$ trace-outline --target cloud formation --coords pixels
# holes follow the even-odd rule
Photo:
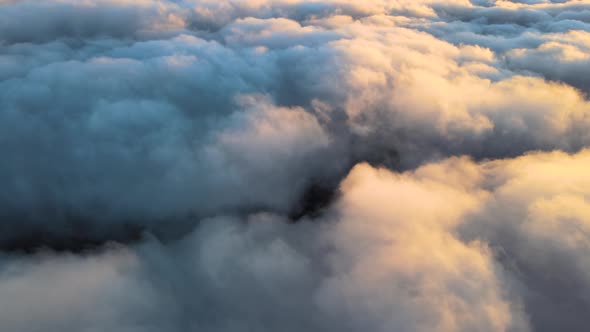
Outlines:
[[[586,331],[590,306],[590,180],[588,176],[590,137],[590,1],[375,0],[362,2],[347,0],[214,1],[206,0],[64,0],[56,1],[0,0],[0,250],[0,331],[303,331],[529,331]]]
[[[585,171],[590,155],[587,150],[573,156],[562,153],[536,153],[514,159],[479,163],[456,157],[401,173],[362,164],[356,165],[340,185],[340,197],[323,216],[289,225],[282,217],[262,212],[243,219],[220,217],[204,220],[198,229],[169,246],[149,237],[132,247],[112,246],[99,253],[81,255],[46,253],[31,257],[6,256],[0,282],[2,329],[7,331],[78,330],[91,326],[95,330],[137,331],[230,330],[327,330],[494,331],[549,331],[559,326],[580,330],[586,327],[583,312],[590,308],[588,266],[588,175]],[[26,321],[14,313],[29,312]]]

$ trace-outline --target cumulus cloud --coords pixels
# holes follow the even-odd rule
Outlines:
[[[589,302],[588,252],[590,241],[588,210],[588,176],[586,171],[590,155],[587,150],[572,157],[559,152],[547,154],[531,154],[513,160],[490,162],[483,172],[491,175],[491,185],[496,187],[494,198],[487,203],[484,209],[475,215],[473,225],[467,226],[465,234],[472,237],[484,238],[499,250],[501,256],[527,287],[526,295],[530,312],[536,317],[537,330],[552,330],[559,328],[578,330],[585,328],[587,322],[581,313],[588,310]]]
[[[422,331],[433,330],[450,331],[475,329],[487,331],[526,329],[527,325],[518,303],[502,287],[505,282],[502,267],[494,261],[486,245],[478,241],[462,242],[452,231],[467,213],[480,207],[487,194],[472,184],[478,176],[476,167],[465,160],[455,160],[446,164],[429,166],[412,173],[396,174],[364,164],[356,166],[342,184],[342,197],[322,220],[309,220],[289,226],[281,217],[266,214],[251,215],[247,220],[220,218],[205,221],[196,231],[171,247],[162,247],[154,238],[131,248],[110,248],[103,253],[86,257],[46,254],[31,260],[10,259],[0,283],[2,314],[2,329],[7,331],[59,329],[76,330],[90,325],[96,329],[135,330],[169,330],[202,329],[215,331],[240,330],[267,330],[334,329],[356,331],[360,329],[387,331],[400,329]],[[470,173],[473,178],[466,179],[460,176],[445,182],[439,180],[440,173],[456,166]],[[10,313],[28,311],[29,317],[23,321]],[[65,319],[63,310],[77,312],[75,319]],[[53,303],[60,303],[60,310],[46,310]]]
[[[213,1],[207,0],[64,0],[54,1],[0,0],[0,250],[0,330],[7,331],[234,331],[306,330],[383,331],[584,331],[589,323],[584,313],[590,310],[588,179],[590,137],[589,64],[590,1],[556,1],[378,0],[361,2],[348,0]]]
[[[242,219],[219,217],[205,220],[196,230],[170,246],[148,236],[140,244],[128,247],[112,246],[99,253],[81,255],[46,253],[30,257],[5,256],[0,281],[2,329],[8,331],[110,329],[118,331],[203,329],[212,331],[255,330],[327,330],[494,331],[548,331],[560,326],[582,331],[586,327],[582,313],[590,308],[587,293],[590,286],[588,272],[588,179],[585,171],[590,153],[585,151],[573,156],[562,153],[537,153],[514,159],[476,163],[467,158],[451,158],[401,174],[359,163],[340,185],[340,197],[323,216],[288,225],[281,216],[261,212]],[[27,311],[26,320],[14,313]]]

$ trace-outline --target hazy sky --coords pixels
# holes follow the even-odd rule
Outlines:
[[[382,332],[519,332],[590,331],[590,0],[363,0],[0,0],[0,332],[184,332],[359,331]]]

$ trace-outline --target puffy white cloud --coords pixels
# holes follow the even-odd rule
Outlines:
[[[527,307],[534,318],[535,330],[548,331],[558,328],[582,330],[588,323],[581,313],[588,309],[590,280],[588,276],[589,225],[588,204],[589,195],[588,188],[589,179],[586,170],[589,164],[589,151],[585,151],[571,157],[559,151],[547,154],[532,154],[515,159],[488,163],[483,170],[489,178],[487,185],[495,187],[493,199],[489,200],[481,211],[473,216],[473,223],[465,228],[469,237],[484,239],[495,247],[499,255],[520,279],[526,289]]]
[[[100,252],[81,255],[46,253],[33,256],[4,256],[0,281],[1,329],[8,331],[72,330],[161,331],[204,329],[211,331],[329,329],[350,330],[473,331],[546,331],[560,326],[582,331],[586,327],[582,312],[588,309],[587,292],[590,282],[587,272],[588,190],[587,168],[589,154],[588,150],[572,156],[559,152],[532,154],[516,158],[476,163],[465,157],[443,160],[401,174],[363,164],[355,166],[341,184],[339,199],[321,216],[291,225],[278,215],[260,213],[244,218],[218,217],[202,221],[199,227],[178,241],[166,244],[148,236],[138,244],[125,247],[113,246]],[[27,311],[26,317],[15,314]]]
[[[522,331],[587,330],[590,299],[588,153],[590,142],[589,61],[590,1],[324,0],[177,0],[4,1],[0,3],[0,246],[5,252],[0,260],[0,331],[182,331],[359,330],[382,331]],[[120,243],[86,253],[22,253],[47,245],[54,249],[79,250],[113,241]]]
[[[481,330],[488,331],[525,331],[529,328],[518,298],[504,289],[511,285],[501,265],[496,262],[486,244],[479,241],[463,242],[454,232],[466,215],[481,208],[489,194],[477,186],[482,180],[478,166],[465,159],[455,159],[400,174],[362,164],[355,166],[341,185],[341,196],[329,213],[319,219],[289,225],[280,217],[267,214],[252,215],[245,220],[222,218],[206,220],[191,234],[170,246],[162,246],[153,238],[127,248],[113,247],[102,253],[83,256],[45,254],[32,259],[8,258],[0,282],[0,293],[5,294],[0,301],[4,318],[0,326],[5,331],[55,329],[165,330],[204,329],[213,331],[326,329],[389,331],[393,329],[457,331]],[[9,313],[28,312],[26,320]],[[457,175],[441,179],[441,171]],[[69,320],[65,312],[76,316]]]

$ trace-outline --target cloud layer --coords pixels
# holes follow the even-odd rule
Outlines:
[[[170,246],[148,237],[139,245],[128,247],[113,245],[98,253],[81,255],[47,253],[31,257],[5,256],[0,282],[0,326],[7,331],[87,330],[146,331],[175,331],[196,330],[219,331],[325,330],[422,331],[550,331],[560,327],[582,331],[586,326],[584,313],[589,305],[588,244],[590,180],[585,170],[590,158],[590,150],[578,154],[536,153],[510,160],[476,163],[466,158],[451,158],[400,174],[365,164],[356,165],[340,185],[340,197],[325,215],[290,225],[279,215],[260,213],[244,218],[220,217],[204,220],[198,228]],[[27,320],[20,319],[20,312],[27,312]]]
[[[562,1],[314,0],[244,1],[172,0],[0,1],[0,249],[0,331],[361,331],[587,331],[590,300],[590,183],[586,170],[590,165],[590,1]]]

